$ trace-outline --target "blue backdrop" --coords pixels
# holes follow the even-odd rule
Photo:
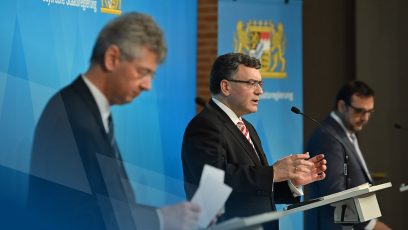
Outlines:
[[[81,73],[87,70],[93,45],[99,31],[106,22],[117,16],[111,13],[125,13],[131,11],[143,12],[152,15],[165,32],[169,52],[165,63],[159,67],[151,92],[142,94],[134,103],[120,107],[114,107],[114,112],[117,137],[132,183],[136,190],[138,202],[156,205],[162,205],[176,202],[185,199],[180,155],[182,136],[188,121],[195,115],[196,43],[196,22],[197,2],[190,0],[166,1],[122,0],[116,8],[105,10],[109,13],[101,13],[103,1],[89,0],[76,1],[62,0],[2,0],[2,12],[0,16],[0,149],[0,203],[10,207],[10,216],[21,221],[21,212],[12,213],[13,207],[17,210],[24,208],[29,170],[31,143],[35,125],[48,99],[58,90],[72,81]]]
[[[264,81],[263,94],[260,101],[257,113],[245,117],[253,123],[260,137],[270,165],[277,160],[290,154],[301,153],[303,149],[303,120],[291,113],[290,109],[293,105],[302,108],[302,5],[302,1],[291,0],[287,5],[283,0],[219,0],[218,25],[218,53],[238,52],[247,53],[260,59],[262,64],[261,73]],[[282,219],[280,223],[282,229],[303,229],[302,213]],[[279,210],[283,206],[278,206]]]

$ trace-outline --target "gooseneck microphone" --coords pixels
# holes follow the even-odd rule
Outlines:
[[[319,126],[323,126],[319,123],[321,122],[319,122],[313,118],[312,118],[305,114],[300,111],[301,110],[296,107],[292,106],[291,109],[292,112],[296,114],[299,114],[307,118],[315,123]]]
[[[314,122],[314,123],[318,125],[318,127],[322,128],[323,132],[327,133],[329,135],[335,139],[341,146],[343,151],[344,157],[343,173],[345,180],[345,188],[347,189],[349,188],[349,184],[348,161],[349,156],[348,155],[345,146],[341,140],[335,135],[334,135],[328,131],[326,127],[324,126],[319,122],[315,119],[303,113],[299,108],[292,106],[291,109],[292,112],[296,114],[299,114]]]
[[[403,131],[408,131],[408,128],[397,123],[395,123],[394,126],[395,128]]]

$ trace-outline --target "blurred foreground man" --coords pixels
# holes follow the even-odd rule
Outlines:
[[[159,64],[164,60],[167,50],[162,31],[150,16],[138,13],[130,13],[116,18],[107,24],[99,34],[91,56],[91,66],[87,71],[76,78],[73,82],[53,96],[44,109],[36,128],[32,152],[30,190],[28,202],[35,222],[33,228],[44,229],[195,229],[200,208],[196,205],[186,202],[158,209],[136,204],[136,199],[128,178],[114,134],[111,106],[129,103],[143,92],[151,89],[153,77]]]

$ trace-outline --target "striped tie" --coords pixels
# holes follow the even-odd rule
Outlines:
[[[237,125],[238,128],[246,138],[252,146],[255,152],[257,157],[260,161],[262,164],[262,161],[256,150],[254,145],[252,141],[250,136],[249,131],[245,125],[241,118],[240,117],[240,121],[238,121],[236,125]]]
[[[250,143],[254,148],[254,146],[250,136],[249,132],[247,128],[241,118],[240,121],[236,122],[238,123],[236,124],[239,129],[246,138]]]

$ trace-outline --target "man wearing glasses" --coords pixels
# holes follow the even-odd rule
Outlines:
[[[261,65],[258,59],[239,53],[229,53],[218,57],[213,64],[210,76],[210,90],[212,94],[212,98],[206,106],[189,124],[185,132],[182,147],[182,156],[186,195],[191,198],[197,188],[204,164],[210,164],[225,171],[225,183],[234,188],[225,206],[224,218],[243,217],[275,210],[275,203],[292,203],[298,201],[298,196],[303,194],[298,187],[325,178],[326,162],[322,154],[309,159],[309,153],[292,155],[278,161],[270,167],[268,163],[256,131],[252,125],[241,116],[256,112],[262,91],[262,78],[259,70]],[[265,224],[264,229],[278,229],[278,222]]]
[[[32,149],[31,170],[28,204],[31,210],[30,215],[35,223],[30,229],[134,229],[187,230],[196,228],[200,207],[196,204],[184,202],[160,208],[142,205],[136,202],[136,196],[116,141],[111,110],[112,106],[130,103],[142,93],[151,89],[154,74],[166,56],[167,48],[162,30],[150,16],[140,13],[133,12],[116,17],[101,30],[93,49],[90,68],[78,77],[69,85],[55,94],[47,104],[37,125]]]
[[[311,198],[319,197],[338,192],[366,183],[374,184],[356,138],[356,133],[362,130],[364,125],[366,125],[374,111],[374,92],[366,83],[359,81],[352,81],[343,86],[339,91],[336,98],[335,108],[322,123],[323,128],[319,126],[313,133],[309,141],[307,150],[313,155],[324,152],[329,165],[326,175],[326,179],[313,184],[309,186]],[[342,229],[341,224],[334,224],[334,208],[330,206],[325,206],[306,212],[306,229]],[[354,229],[388,229],[390,228],[378,220],[373,220],[355,226]],[[347,164],[347,176],[344,172],[344,164]]]

